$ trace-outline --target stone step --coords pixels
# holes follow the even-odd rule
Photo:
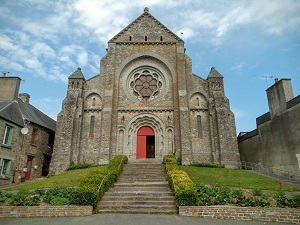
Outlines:
[[[145,196],[149,197],[166,196],[172,196],[174,197],[172,192],[168,191],[164,191],[156,192],[151,191],[141,192],[143,191],[135,192],[119,192],[113,191],[109,190],[111,191],[106,192],[103,198],[107,196],[125,197],[133,197],[131,196],[142,197],[140,196],[147,197]]]
[[[115,183],[115,187],[135,187],[133,188],[142,187],[168,187],[168,183],[165,181],[161,182],[147,182],[149,183],[141,182],[135,182],[131,183],[133,182],[128,183],[118,182],[116,185]]]
[[[145,200],[152,201],[170,201],[174,202],[174,196],[172,195],[159,195],[155,196],[147,195],[136,195],[128,196],[130,195],[122,196],[110,195],[107,195],[103,196],[101,201],[147,201]]]
[[[111,201],[113,200],[103,200],[101,201],[101,205],[102,207],[107,206],[134,206],[139,205],[148,206],[146,205],[153,206],[161,206],[161,205],[174,207],[175,203],[174,200],[162,201],[151,201],[147,199],[141,200],[126,200],[122,201],[115,199],[117,200]]]
[[[111,213],[136,214],[178,214],[178,209],[176,208],[172,209],[100,209],[96,211],[99,213]]]
[[[130,165],[135,164],[153,164],[162,165],[162,161],[161,160],[153,159],[130,159],[128,164]]]
[[[175,214],[179,212],[175,204],[174,194],[170,191],[166,177],[166,173],[164,167],[160,162],[158,163],[151,160],[147,161],[147,163],[130,163],[126,165],[118,181],[113,188],[106,192],[98,204],[97,209],[98,213],[145,213],[160,214],[164,213],[171,214]]]
[[[126,168],[128,169],[124,169],[123,172],[124,173],[132,172],[137,173],[141,172],[142,173],[165,173],[165,170],[164,169],[156,168]]]
[[[166,178],[139,178],[135,179],[129,178],[131,179],[122,178],[117,182],[123,183],[127,182],[126,183],[144,182],[144,183],[159,182],[166,181]]]
[[[161,205],[146,205],[140,204],[142,205],[123,205],[125,206],[119,205],[107,205],[103,206],[103,205],[98,206],[98,210],[106,209],[107,210],[118,210],[122,209],[137,210],[137,211],[142,210],[163,210],[177,210],[177,207],[173,205],[174,206],[165,205],[159,204]]]
[[[167,187],[117,187],[117,186],[112,189],[109,191],[118,192],[122,192],[127,193],[127,192],[131,193],[134,192],[132,193],[145,192],[165,192],[169,191],[169,188]]]
[[[137,165],[139,164],[133,165],[128,164],[128,165],[125,166],[124,169],[147,169],[151,170],[149,169],[160,170],[164,170],[165,168],[165,166],[163,165],[155,165],[147,164],[143,164]]]

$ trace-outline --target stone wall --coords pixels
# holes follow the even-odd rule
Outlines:
[[[275,117],[268,121],[258,125],[257,131],[256,135],[251,136],[248,138],[239,137],[239,149],[241,157],[241,161],[260,163],[265,166],[269,166],[281,170],[296,172],[300,172],[299,166],[296,155],[300,153],[300,138],[299,140],[300,132],[300,104],[296,104],[284,113]]]
[[[10,122],[6,121],[1,118],[0,121],[0,158],[3,159],[11,160],[10,171],[10,175],[8,179],[12,180],[14,170],[19,164],[19,160],[21,156],[21,150],[22,140],[21,127]],[[13,138],[10,146],[3,145],[3,141],[5,129],[6,125],[13,127]]]
[[[48,145],[48,144],[52,145],[50,140],[50,144],[49,142],[49,138],[51,134],[53,139],[54,137],[54,132],[49,131],[49,130],[43,128],[32,123],[31,122],[28,126],[27,124],[28,129],[28,133],[25,135],[24,142],[21,165],[21,169],[26,167],[27,160],[27,156],[34,156],[32,163],[31,174],[30,179],[34,179],[38,178],[42,176],[42,172],[44,160],[45,155],[51,155],[52,151],[51,146]]]
[[[300,209],[284,208],[265,208],[247,207],[225,206],[179,206],[179,216],[190,216],[204,218],[226,219],[237,220],[249,220],[264,221],[284,223],[288,223],[299,224],[300,222]]]
[[[0,219],[3,218],[16,218],[43,217],[68,217],[83,216],[87,216],[92,215],[92,210],[93,210],[92,206],[1,206],[0,209]]]

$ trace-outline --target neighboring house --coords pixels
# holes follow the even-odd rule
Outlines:
[[[48,175],[54,140],[56,122],[52,119],[37,109],[29,103],[30,96],[26,93],[18,95],[21,78],[17,77],[10,77],[2,76],[0,80],[0,139],[1,143],[0,148],[0,175],[1,183],[0,185],[4,183],[4,180],[12,180],[15,171],[21,171],[21,176],[26,180]]]
[[[102,58],[100,65],[100,74],[86,80],[80,68],[69,77],[67,95],[62,104],[62,110],[57,117],[57,127],[54,152],[50,168],[51,173],[56,174],[67,169],[71,161],[78,163],[86,162],[104,164],[116,155],[121,154],[128,156],[129,160],[137,160],[145,158],[154,158],[160,161],[166,154],[175,154],[182,159],[183,164],[187,164],[193,161],[222,163],[229,167],[239,167],[240,163],[235,128],[234,115],[230,109],[229,102],[224,92],[223,76],[213,67],[205,80],[192,72],[192,60],[185,53],[184,41],[151,15],[146,7],[143,14],[136,19],[108,42],[107,55]]]
[[[270,167],[275,171],[299,172],[300,158],[300,95],[294,97],[293,91],[290,79],[284,79],[278,80],[276,79],[274,84],[266,90],[268,99],[269,108],[269,112],[261,116],[256,119],[257,129],[250,132],[244,132],[239,134],[238,139],[238,143],[241,160],[242,161],[250,162]]]

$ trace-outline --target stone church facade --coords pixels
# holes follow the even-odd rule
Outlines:
[[[100,74],[86,80],[79,67],[69,78],[67,96],[62,103],[62,111],[58,114],[55,147],[51,167],[52,173],[55,174],[65,170],[70,162],[81,163],[87,162],[92,163],[105,164],[116,155],[121,154],[128,156],[129,160],[136,160],[144,158],[154,158],[160,161],[166,154],[174,154],[181,158],[184,165],[193,161],[222,163],[229,167],[238,167],[240,162],[237,144],[234,116],[230,109],[229,102],[224,93],[223,77],[213,66],[206,80],[192,73],[192,61],[185,53],[184,41],[176,35],[150,14],[147,7],[140,16],[108,42],[107,54],[102,59],[100,65]]]

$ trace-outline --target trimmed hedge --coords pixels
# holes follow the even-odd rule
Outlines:
[[[198,199],[197,189],[196,188],[194,184],[185,171],[179,169],[178,165],[177,164],[176,156],[172,155],[168,155],[164,157],[164,162],[166,166],[167,174],[167,179],[170,186],[172,190],[175,195],[175,201],[177,206],[188,206],[197,205]]]
[[[223,164],[207,163],[192,162],[189,166],[202,167],[217,168],[225,168],[225,165]]]
[[[109,163],[105,170],[102,169],[97,171],[93,171],[83,178],[79,186],[74,189],[73,196],[73,204],[80,205],[91,205],[95,208],[103,195],[108,189],[114,185],[122,171],[124,164],[128,162],[128,157],[120,155],[113,158]]]

